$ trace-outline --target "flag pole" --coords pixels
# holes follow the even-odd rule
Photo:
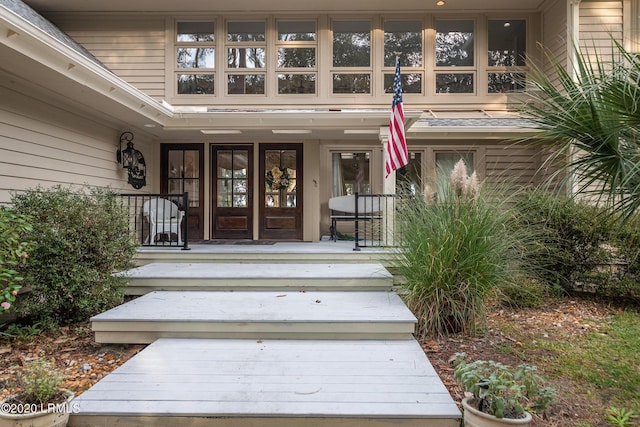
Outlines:
[[[390,123],[383,141],[384,163],[385,167],[383,183],[383,194],[388,195],[385,199],[386,200],[384,213],[383,234],[386,246],[395,246],[395,198],[390,196],[396,194],[396,170],[405,165],[408,161],[408,155],[406,145],[404,122],[404,114],[402,102],[402,95],[400,69],[400,56],[401,52],[394,52],[396,56],[394,80],[393,85],[393,99],[390,117]]]

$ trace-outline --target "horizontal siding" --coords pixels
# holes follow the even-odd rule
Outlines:
[[[566,64],[567,54],[567,32],[568,20],[566,3],[563,1],[556,1],[549,9],[544,11],[542,19],[543,32],[543,45],[546,50],[553,53],[555,60],[560,61],[561,64]],[[551,64],[546,60],[542,67],[546,73],[550,73],[552,70]]]
[[[41,186],[45,188],[57,185],[74,186],[110,187],[116,190],[132,191],[126,181],[126,175],[115,159],[119,135],[117,130],[110,129],[101,124],[68,112],[54,106],[22,95],[6,87],[0,87],[0,97],[3,101],[0,105],[0,204],[10,203],[12,193],[34,188]],[[151,151],[143,143],[136,147],[145,152]]]
[[[78,17],[63,17],[52,20],[76,41],[81,44],[118,76],[148,95],[160,100],[165,99],[165,20],[161,17],[152,17],[136,18],[113,16],[95,16],[89,15]]]
[[[591,55],[597,53],[601,61],[608,62],[611,60],[611,55],[615,50],[611,37],[613,37],[617,40],[622,40],[623,28],[623,6],[622,1],[604,1],[584,2],[580,4],[580,45],[583,51]]]
[[[487,181],[493,183],[507,183],[520,186],[527,186],[540,184],[544,178],[540,175],[541,159],[542,157],[540,148],[531,146],[510,146],[487,146],[485,152],[485,171]]]

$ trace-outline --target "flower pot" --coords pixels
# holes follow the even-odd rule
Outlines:
[[[67,400],[63,403],[52,405],[30,405],[30,408],[18,405],[23,413],[13,414],[5,412],[12,409],[6,401],[2,401],[0,408],[0,427],[66,427],[72,408],[71,400],[75,397],[74,393],[69,390],[63,389],[68,395]],[[27,414],[26,409],[31,409]]]
[[[526,417],[521,419],[505,418],[497,418],[494,416],[477,410],[468,403],[471,399],[466,397],[462,402],[464,410],[464,427],[487,427],[510,426],[530,426],[532,421],[531,413],[525,412]]]

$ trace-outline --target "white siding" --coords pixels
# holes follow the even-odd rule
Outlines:
[[[75,17],[54,18],[53,22],[89,51],[112,71],[121,78],[147,94],[159,100],[164,99],[165,89],[165,19],[161,17],[146,16],[141,17],[103,16],[73,16]]]
[[[0,204],[6,204],[10,202],[12,192],[21,191],[41,186],[45,188],[60,184],[66,185],[110,187],[118,191],[130,192],[134,189],[128,186],[125,171],[117,164],[115,158],[120,131],[108,128],[96,121],[88,120],[36,99],[27,97],[6,87],[0,87],[0,138]],[[151,150],[143,144],[138,146],[143,152],[151,154]],[[149,191],[150,185],[144,188]]]

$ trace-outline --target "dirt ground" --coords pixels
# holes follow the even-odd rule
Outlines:
[[[543,308],[522,310],[496,309],[488,316],[488,331],[477,337],[453,336],[447,339],[436,340],[423,343],[423,348],[443,381],[457,402],[464,396],[454,380],[450,358],[457,352],[467,352],[469,360],[482,359],[491,359],[512,365],[524,362],[537,365],[544,376],[544,354],[523,355],[523,344],[503,331],[508,330],[527,331],[528,339],[562,339],[572,334],[582,334],[593,331],[599,322],[612,315],[614,309],[593,302],[578,300],[552,301]],[[103,345],[95,343],[88,325],[82,324],[63,328],[57,332],[43,333],[25,340],[0,337],[0,400],[13,392],[11,385],[17,369],[27,361],[37,358],[44,358],[56,364],[65,374],[65,387],[79,394],[84,391],[144,348],[140,345]],[[608,426],[604,419],[605,405],[569,379],[557,378],[549,383],[558,390],[558,397],[546,417],[535,415],[535,426],[588,426],[593,427]]]

